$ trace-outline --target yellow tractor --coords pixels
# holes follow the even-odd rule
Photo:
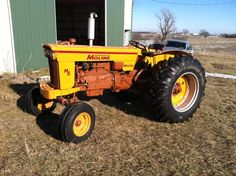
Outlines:
[[[60,44],[44,44],[43,46],[45,55],[48,59],[50,74],[50,83],[40,83],[40,85],[33,88],[29,91],[26,99],[28,111],[37,116],[42,113],[52,112],[58,103],[66,106],[60,116],[59,123],[59,130],[64,141],[77,143],[86,140],[92,133],[95,123],[95,114],[91,106],[78,100],[77,93],[81,91],[85,92],[87,96],[98,96],[103,95],[104,90],[110,90],[115,93],[134,90],[143,93],[148,93],[151,109],[155,115],[157,120],[171,122],[183,122],[191,117],[198,107],[204,95],[205,86],[206,82],[205,77],[205,72],[199,61],[190,54],[183,51],[174,50],[170,51],[154,50],[147,47],[136,41],[130,41],[129,46],[123,47],[113,47],[95,46],[75,45],[68,43],[66,45]]]

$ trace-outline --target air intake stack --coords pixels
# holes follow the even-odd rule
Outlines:
[[[88,20],[88,32],[89,46],[93,46],[93,41],[95,38],[95,18],[99,17],[98,16],[96,13],[92,12],[91,12],[89,17]]]

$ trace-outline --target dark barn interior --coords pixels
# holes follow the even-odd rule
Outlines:
[[[98,17],[96,20],[95,37],[94,44],[97,45],[105,45],[105,4],[104,0],[56,0],[56,10],[57,32],[57,40],[61,40],[64,41],[69,39],[70,38],[74,38],[77,40],[77,44],[88,44],[87,34],[88,28],[88,20],[90,12],[94,12],[97,13]]]

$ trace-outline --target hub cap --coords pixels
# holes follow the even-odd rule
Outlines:
[[[90,127],[91,123],[91,119],[90,115],[86,112],[83,112],[79,114],[75,119],[73,125],[73,131],[76,136],[80,137],[86,134]]]
[[[172,94],[171,101],[172,99],[172,104],[175,110],[179,112],[184,112],[188,110],[192,107],[195,102],[199,92],[199,83],[197,78],[195,74],[191,73],[183,73],[185,74],[181,75],[175,83],[175,84],[172,90]]]
[[[45,103],[38,102],[37,107],[40,111],[46,110],[52,107],[54,102],[52,101]]]

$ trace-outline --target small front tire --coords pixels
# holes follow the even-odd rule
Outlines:
[[[67,106],[63,111],[60,116],[59,123],[59,130],[61,134],[62,138],[65,142],[71,142],[76,143],[81,142],[87,140],[92,133],[95,123],[95,114],[93,108],[89,105],[85,103],[81,102],[75,104]]]
[[[30,89],[26,96],[26,110],[27,112],[36,116],[40,115],[38,114],[47,113],[53,111],[56,107],[57,103],[56,102],[52,100],[48,100],[43,97],[40,93],[40,89],[39,86],[34,86],[34,87]]]

